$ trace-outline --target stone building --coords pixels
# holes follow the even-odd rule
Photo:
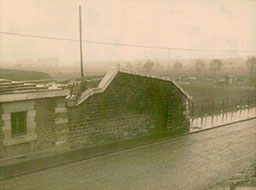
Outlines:
[[[60,112],[64,109],[66,109],[65,97],[69,94],[69,90],[55,89],[49,89],[46,87],[39,87],[34,84],[4,80],[0,80],[0,112],[1,116],[0,121],[0,156],[4,157],[8,157],[25,154],[31,152],[38,151],[53,147],[59,142],[57,129],[59,124],[63,122]]]
[[[186,92],[173,81],[166,78],[161,78],[150,75],[119,70],[113,70],[104,77],[97,87],[88,89],[78,94],[70,94],[70,90],[58,89],[60,88],[51,89],[33,84],[4,80],[0,80],[0,158],[15,157],[35,152],[46,152],[67,151],[75,149],[97,146],[146,136],[150,136],[163,133],[173,134],[188,131],[189,127],[188,112],[188,102],[191,98]]]

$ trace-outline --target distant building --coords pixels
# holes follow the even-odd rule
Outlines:
[[[104,77],[97,87],[87,89],[79,94],[70,94],[70,91],[57,88],[52,90],[45,86],[40,87],[33,84],[4,80],[0,80],[0,158],[21,156],[33,152],[65,151],[77,148],[92,147],[124,140],[163,133],[181,133],[189,130],[188,121],[188,103],[190,96],[180,87],[175,82],[165,78],[159,78],[151,75],[147,75],[125,71],[113,70]]]

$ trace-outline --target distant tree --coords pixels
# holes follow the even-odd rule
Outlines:
[[[210,66],[209,69],[216,75],[217,72],[220,71],[223,65],[223,62],[218,59],[215,59],[210,62]]]
[[[181,71],[183,66],[181,62],[178,61],[174,63],[174,70],[177,71]]]
[[[126,63],[125,67],[127,68],[125,69],[132,70],[133,68],[133,67],[131,63]]]
[[[247,66],[249,70],[250,74],[251,77],[254,71],[256,71],[256,57],[252,56],[250,57],[248,57],[246,63]]]
[[[150,72],[152,69],[154,65],[154,63],[149,60],[143,65],[143,70],[147,72]]]
[[[198,75],[199,73],[200,75],[201,71],[205,68],[205,65],[202,61],[198,60],[197,60],[194,66],[194,68]]]
[[[164,66],[163,65],[159,63],[155,63],[154,67],[155,66],[158,70],[164,69]]]
[[[250,76],[250,84],[256,91],[256,76],[252,76],[251,78]]]

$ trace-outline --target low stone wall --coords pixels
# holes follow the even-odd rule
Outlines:
[[[168,81],[129,74],[127,73],[118,73],[117,75],[108,87],[104,92],[91,96],[83,102],[80,105],[68,108],[69,130],[69,140],[71,148],[90,147],[122,140],[144,136],[159,133],[165,132],[167,124],[169,107],[169,103],[171,92],[172,82]],[[181,93],[178,94],[182,97]]]

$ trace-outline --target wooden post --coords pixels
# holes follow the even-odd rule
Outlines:
[[[214,118],[215,108],[214,103],[214,99],[212,102],[212,118],[211,122],[213,125]]]
[[[227,118],[229,110],[229,101],[230,100],[226,99],[225,110],[225,118],[227,121]]]
[[[194,115],[194,103],[192,101],[191,106],[191,113],[192,121],[193,123]]]
[[[250,109],[250,97],[248,97],[248,108],[247,117],[249,115]]]
[[[240,112],[239,116],[241,119],[242,108],[241,107],[242,103],[242,99],[240,97],[240,104],[239,102],[240,106],[239,109],[240,107]]]
[[[201,113],[201,126],[202,128],[204,114],[204,102],[202,102]]]
[[[230,103],[231,107],[231,121],[233,119],[234,105],[233,99],[231,99],[231,105]]]
[[[255,112],[256,114],[256,97],[255,95],[254,106]]]
[[[225,109],[224,111],[225,107],[225,99],[223,99],[222,106],[222,123],[224,120],[224,113]]]

